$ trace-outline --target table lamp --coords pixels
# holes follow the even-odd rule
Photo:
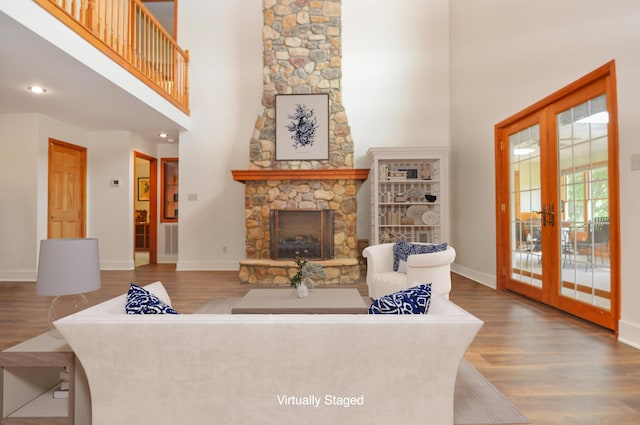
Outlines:
[[[53,336],[62,338],[53,324],[54,321],[88,307],[88,301],[84,293],[99,289],[101,285],[98,246],[98,239],[49,239],[41,240],[37,278],[36,295],[56,296],[49,309],[49,320]]]

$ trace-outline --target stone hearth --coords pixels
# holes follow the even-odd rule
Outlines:
[[[358,280],[360,275],[356,226],[356,195],[361,183],[368,175],[368,170],[354,170],[353,141],[341,97],[341,0],[263,0],[263,112],[257,119],[249,145],[250,170],[233,170],[234,180],[245,183],[246,259],[240,262],[240,277],[242,281],[260,284],[287,284],[295,272],[295,263],[291,260],[278,261],[270,258],[270,239],[269,218],[271,209],[330,209],[334,211],[333,259],[317,261],[325,267],[328,278],[326,283],[346,283]],[[276,160],[275,98],[279,94],[310,94],[329,93],[329,155],[327,160]]]

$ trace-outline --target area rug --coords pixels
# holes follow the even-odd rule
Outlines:
[[[458,370],[454,399],[454,425],[501,425],[530,424],[529,420],[519,412],[517,408],[498,390],[488,381],[467,361],[463,359]],[[195,312],[199,314],[229,314],[232,307],[241,299],[237,298],[221,298],[210,301]]]
[[[458,370],[454,399],[454,424],[459,425],[482,425],[505,424],[529,424],[530,422],[507,398],[488,381],[467,361],[463,359]]]

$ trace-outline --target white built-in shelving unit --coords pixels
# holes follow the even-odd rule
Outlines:
[[[366,154],[370,162],[371,212],[371,232],[369,245],[396,241],[402,239],[412,242],[440,243],[448,241],[449,234],[448,163],[448,149],[441,147],[386,147],[382,148],[370,148]]]

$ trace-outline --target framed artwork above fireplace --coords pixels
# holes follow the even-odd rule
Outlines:
[[[327,160],[329,156],[329,96],[326,92],[319,94],[286,94],[276,95],[275,103],[276,121],[276,160]]]

